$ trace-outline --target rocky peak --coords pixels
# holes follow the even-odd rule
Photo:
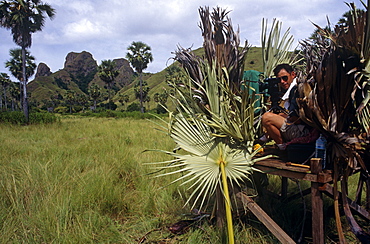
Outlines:
[[[52,73],[50,69],[46,64],[41,62],[38,66],[37,69],[35,76],[35,78],[43,76],[48,76],[52,74]]]
[[[81,75],[86,76],[96,71],[97,67],[98,66],[91,53],[84,51],[80,53],[71,52],[66,56],[66,60],[64,65],[64,69],[71,74],[75,76],[78,74]]]

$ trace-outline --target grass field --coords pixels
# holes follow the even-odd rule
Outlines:
[[[176,222],[185,219],[190,210],[183,206],[188,194],[185,188],[174,185],[166,186],[177,176],[157,178],[146,175],[153,170],[143,163],[165,160],[167,156],[159,153],[142,151],[149,149],[173,150],[174,145],[168,136],[157,130],[158,126],[148,120],[77,117],[63,117],[60,122],[54,124],[22,126],[0,125],[0,239],[0,243],[186,243],[222,243],[222,234],[214,227],[207,222],[182,235],[174,235],[169,232],[167,227]],[[276,239],[257,221],[252,218],[235,221],[237,243],[277,243]],[[285,203],[272,203],[274,209],[280,212],[277,217],[290,234],[297,235],[300,231],[302,219],[302,204],[298,201],[294,207]],[[278,180],[270,179],[270,187],[279,188]],[[333,222],[327,221],[329,231]]]

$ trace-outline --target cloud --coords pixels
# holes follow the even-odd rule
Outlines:
[[[163,70],[176,49],[178,45],[187,48],[191,47],[195,49],[201,46],[203,41],[198,25],[200,21],[198,10],[199,6],[209,6],[210,10],[217,6],[230,11],[229,15],[235,30],[240,27],[240,37],[242,44],[245,39],[253,46],[260,46],[261,24],[264,17],[271,24],[274,17],[282,22],[282,31],[285,32],[290,26],[290,33],[294,36],[296,45],[300,39],[308,38],[315,29],[311,21],[321,26],[326,26],[328,16],[332,23],[336,23],[343,13],[350,9],[344,2],[336,0],[265,0],[261,1],[251,0],[123,0],[44,0],[57,10],[54,20],[47,19],[43,31],[33,34],[33,44],[30,50],[32,55],[36,57],[36,61],[48,64],[53,71],[63,68],[66,55],[72,51],[76,52],[87,51],[92,53],[99,64],[103,59],[112,59],[126,56],[128,46],[134,41],[143,41],[151,47],[154,61],[148,65],[147,72],[157,72]],[[8,52],[10,48],[15,47],[8,30],[0,29],[0,62],[4,63],[9,56]],[[362,7],[359,0],[354,0],[357,6]],[[0,72],[6,70],[3,64],[0,68]]]

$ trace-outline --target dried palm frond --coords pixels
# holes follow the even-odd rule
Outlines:
[[[369,47],[370,39],[370,24],[369,11],[365,12],[357,11],[354,4],[347,4],[351,8],[350,16],[346,25],[337,25],[333,30],[316,26],[319,30],[321,38],[312,41],[307,40],[302,42],[307,62],[306,70],[307,76],[299,88],[301,96],[300,107],[300,115],[306,123],[316,128],[328,138],[329,162],[333,165],[334,175],[335,199],[338,199],[337,181],[342,177],[342,185],[348,185],[348,176],[360,169],[365,176],[370,177],[368,169],[362,157],[370,152],[360,144],[364,145],[369,142],[363,139],[361,134],[369,132],[369,112],[370,104],[368,100],[369,81],[370,75],[369,71],[370,53]],[[360,240],[370,240],[370,235],[359,229],[350,211],[344,211],[353,231]],[[338,230],[340,230],[338,203],[335,201]],[[346,191],[341,191],[344,195],[342,199],[347,198]],[[339,234],[341,241],[344,241],[344,236]],[[327,39],[331,40],[328,45]]]

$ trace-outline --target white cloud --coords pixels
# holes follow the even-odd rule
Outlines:
[[[290,27],[296,41],[309,37],[315,28],[310,21],[322,26],[326,26],[326,16],[329,16],[332,23],[336,23],[343,13],[349,10],[348,6],[343,1],[333,0],[259,0],[129,0],[44,0],[57,10],[54,20],[47,19],[43,32],[38,32],[33,35],[33,44],[30,50],[37,62],[45,62],[54,71],[63,68],[65,56],[72,51],[79,52],[85,50],[91,52],[100,64],[101,59],[109,59],[125,57],[128,47],[132,41],[142,41],[151,46],[154,59],[146,71],[151,72],[158,72],[165,68],[166,62],[173,56],[171,52],[175,51],[177,46],[199,48],[202,44],[202,37],[198,25],[200,21],[198,11],[199,6],[209,6],[211,11],[216,5],[231,11],[230,16],[235,29],[240,28],[241,43],[247,39],[252,46],[260,46],[261,24],[263,18],[268,19],[270,24],[275,17],[282,22],[282,32]],[[8,56],[9,49],[15,46],[8,30],[0,29],[0,62],[4,63]],[[361,6],[360,0],[354,0],[357,6]],[[0,72],[6,71],[3,64],[0,68]]]

